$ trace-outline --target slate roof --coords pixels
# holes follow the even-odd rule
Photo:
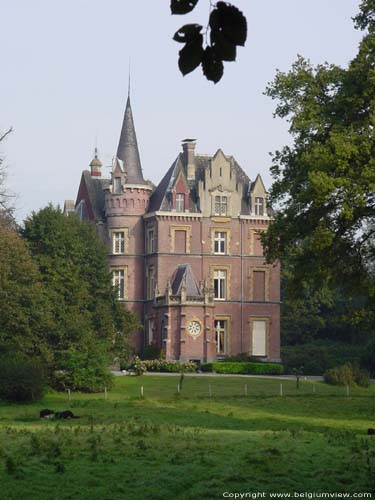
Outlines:
[[[192,270],[190,264],[182,264],[177,267],[173,276],[171,286],[173,295],[181,295],[181,289],[184,283],[186,287],[186,296],[200,296],[201,294]]]
[[[109,179],[95,178],[91,177],[90,171],[86,170],[82,173],[83,180],[85,183],[88,193],[90,203],[96,220],[104,220],[104,215],[105,197],[104,188],[108,187],[110,182]]]
[[[128,95],[123,121],[117,153],[117,157],[122,160],[127,177],[126,183],[131,184],[138,184],[142,185],[146,183],[143,176],[140,158],[137,141],[132,111],[130,102],[130,98]]]
[[[177,178],[180,168],[183,168],[182,159],[182,155],[180,153],[154,191],[151,197],[148,212],[161,211],[169,211],[171,208],[171,197],[168,195],[173,187],[174,180]],[[190,212],[199,212],[197,204],[197,187],[199,180],[204,181],[205,177],[205,171],[211,167],[212,156],[204,155],[195,155],[196,177],[194,181],[188,181],[190,192]],[[242,208],[241,213],[245,215],[250,214],[250,209],[248,199],[249,190],[251,185],[250,179],[236,161],[233,156],[225,156],[230,163],[232,168],[236,175],[237,182],[244,185],[244,197],[242,201]]]

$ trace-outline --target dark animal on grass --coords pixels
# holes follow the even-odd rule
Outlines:
[[[57,412],[55,414],[55,419],[77,419],[82,417],[78,416],[77,416],[73,414],[70,410],[65,410],[67,411]]]
[[[373,428],[369,428],[367,432],[368,435],[375,435],[375,429]]]
[[[46,409],[42,409],[40,412],[40,418],[49,419],[54,417],[55,412],[52,410]]]

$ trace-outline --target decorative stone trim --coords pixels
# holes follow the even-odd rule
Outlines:
[[[210,265],[210,271],[211,287],[214,288],[214,272],[219,270],[226,271],[227,280],[226,287],[226,296],[225,300],[218,299],[214,299],[214,301],[216,300],[221,301],[225,301],[230,300],[231,292],[231,266],[221,265]]]
[[[230,228],[217,227],[213,226],[212,228],[211,226],[211,248],[212,254],[218,255],[230,255],[230,236],[231,232]],[[219,232],[226,233],[226,251],[224,254],[220,254],[220,253],[215,254],[214,248],[215,242],[215,232]]]
[[[248,321],[249,323],[249,334],[250,332],[249,339],[250,339],[249,346],[249,355],[252,356],[253,354],[253,325],[254,321],[265,321],[266,323],[266,357],[268,357],[269,353],[269,348],[270,326],[270,317],[258,316],[250,316]]]
[[[262,228],[256,228],[258,229],[252,228],[250,228],[249,231],[249,255],[254,256],[255,256],[254,250],[255,244],[255,235],[266,231],[266,229]],[[258,256],[264,256],[262,255],[264,254],[260,255]]]
[[[267,302],[269,301],[270,279],[270,270],[269,266],[260,266],[256,267],[252,267],[250,268],[249,277],[249,300],[252,301],[254,300],[254,271],[258,271],[265,272],[265,301]]]
[[[127,227],[111,227],[109,231],[110,245],[111,251],[111,255],[127,255],[129,252],[129,228]],[[124,232],[124,243],[125,249],[124,253],[115,253],[114,250],[114,233],[116,233],[117,232]]]
[[[192,226],[184,225],[176,225],[174,226],[170,226],[171,251],[171,253],[175,253],[175,232],[178,231],[185,231],[186,233],[186,253],[189,254],[190,252],[191,227]]]

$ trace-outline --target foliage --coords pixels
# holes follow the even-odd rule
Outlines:
[[[373,337],[367,344],[364,349],[363,353],[360,359],[361,363],[361,365],[369,371],[371,376],[375,377],[375,338]]]
[[[242,12],[235,6],[219,0],[216,4],[210,3],[210,13],[208,25],[206,29],[202,34],[203,26],[198,24],[188,24],[181,27],[175,34],[173,40],[186,45],[179,51],[178,65],[181,72],[184,76],[194,70],[201,65],[205,78],[216,83],[222,78],[224,70],[223,61],[236,61],[237,46],[244,46],[247,38],[247,21]],[[171,13],[181,15],[191,12],[197,4],[199,0],[171,0]],[[208,35],[210,40],[208,43]]]
[[[349,363],[330,369],[325,372],[324,377],[325,382],[334,385],[358,385],[362,387],[369,387],[370,384],[368,372],[361,369],[358,366]]]
[[[10,200],[14,197],[8,190],[6,185],[7,171],[3,163],[3,159],[0,155],[0,218],[3,222],[6,221],[9,223],[14,223],[13,213],[14,207],[10,204]],[[0,143],[12,132],[12,128],[9,128],[5,133],[0,132]]]
[[[65,371],[67,379],[62,383],[69,384],[71,389],[82,388],[96,390],[108,384],[109,374],[107,367],[110,359],[113,355],[120,357],[126,350],[129,335],[136,324],[134,318],[116,299],[107,265],[107,250],[98,238],[93,225],[81,221],[74,215],[67,217],[57,208],[50,205],[27,218],[22,233],[39,268],[47,294],[54,321],[48,333],[48,344],[52,347],[53,359],[50,364],[51,371]]]
[[[196,372],[196,364],[193,362],[189,362],[169,361],[162,359],[146,360],[142,360],[138,357],[136,357],[131,367],[138,375],[142,375],[145,371],[152,372],[166,372],[170,373],[191,372]]]
[[[281,364],[262,362],[263,363],[249,362],[214,362],[206,364],[204,362],[201,366],[202,371],[208,371],[208,367],[214,372],[222,374],[272,374],[278,375],[284,373],[283,367]]]
[[[155,359],[160,358],[162,353],[161,352],[161,348],[154,344],[149,344],[151,345],[148,345],[144,348],[142,358],[146,360]]]
[[[313,343],[291,346],[283,346],[281,350],[281,357],[286,373],[293,373],[293,369],[297,369],[303,366],[305,375],[321,375],[327,370],[334,367],[343,362],[359,363],[364,350],[364,346],[343,343],[318,341]]]
[[[375,110],[375,88],[373,84],[373,68],[375,60],[375,34],[372,29],[363,38],[357,55],[345,70],[335,65],[321,64],[314,68],[309,61],[300,56],[288,73],[278,72],[275,79],[267,88],[266,94],[278,102],[274,115],[289,120],[292,144],[273,154],[272,174],[274,181],[270,194],[270,202],[275,210],[274,221],[262,239],[269,262],[290,254],[294,277],[297,284],[303,282],[308,276],[318,289],[320,282],[336,283],[348,290],[356,290],[362,295],[363,302],[355,319],[358,324],[373,324],[375,287],[367,269],[367,263],[373,259],[374,247],[372,240],[373,230],[372,223],[375,218],[375,134],[374,130]],[[361,21],[357,20],[357,26],[364,28],[369,26],[374,15],[373,3],[361,2]]]
[[[0,399],[12,402],[31,402],[40,400],[43,396],[46,386],[46,382],[41,363],[35,360],[30,360],[23,356],[12,353],[11,355],[4,355],[0,357]]]
[[[17,352],[29,356],[41,356],[47,361],[51,358],[47,341],[47,333],[53,324],[40,273],[31,256],[25,243],[19,236],[12,226],[0,218],[0,353],[11,352]]]
[[[368,427],[372,427],[375,408],[375,385],[367,389],[355,387],[350,392],[356,397],[346,398],[344,388],[316,382],[316,395],[312,393],[313,384],[302,380],[299,394],[293,381],[283,380],[284,398],[279,396],[280,380],[233,377],[185,377],[182,397],[175,397],[179,375],[164,377],[155,375],[144,377],[116,377],[115,384],[107,399],[74,392],[71,403],[72,409],[81,419],[57,422],[39,419],[41,403],[30,405],[0,405],[0,477],[2,497],[32,500],[59,498],[121,499],[138,500],[142,498],[191,500],[221,498],[224,491],[254,491],[254,484],[259,484],[267,499],[271,492],[315,491],[345,492],[371,491],[369,483],[372,479],[367,460],[369,453],[375,452],[375,440],[365,435]],[[67,408],[66,394],[49,392],[43,401],[43,407],[60,411]],[[23,481],[7,473],[6,460],[12,456],[17,469],[22,469]],[[208,383],[212,384],[213,398],[207,398]],[[139,398],[141,384],[146,392],[143,399]],[[248,383],[248,394],[244,395],[244,383]]]

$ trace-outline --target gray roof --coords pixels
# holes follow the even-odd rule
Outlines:
[[[82,174],[82,178],[81,183],[84,182],[87,189],[88,196],[90,203],[92,209],[94,214],[95,220],[104,220],[105,194],[103,189],[109,186],[109,179],[104,179],[96,177],[91,177],[90,171],[86,170]],[[75,203],[79,202],[79,200]]]
[[[192,270],[190,264],[183,264],[178,266],[176,270],[172,279],[172,295],[180,295],[183,284],[185,284],[186,288],[186,296],[197,296],[202,295],[197,284]]]
[[[126,182],[130,184],[147,184],[143,177],[141,164],[133,118],[130,101],[130,97],[128,95],[123,121],[119,143],[117,151],[117,156],[123,163],[125,171],[127,175]]]

